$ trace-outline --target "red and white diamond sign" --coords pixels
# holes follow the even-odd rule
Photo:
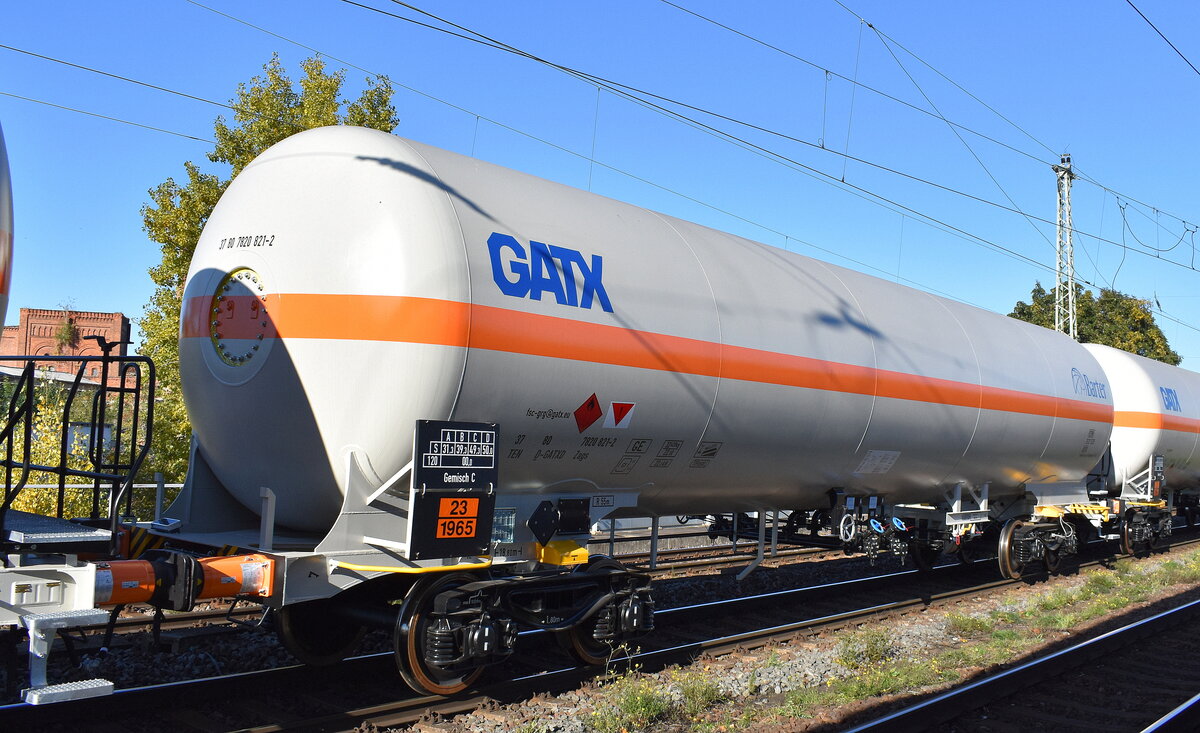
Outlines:
[[[635,405],[635,403],[623,402],[612,402],[610,405],[610,410],[605,418],[603,428],[628,428],[630,424]]]

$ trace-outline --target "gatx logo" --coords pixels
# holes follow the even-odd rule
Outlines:
[[[580,251],[530,240],[528,255],[525,247],[512,236],[493,232],[488,240],[493,279],[503,294],[540,301],[545,293],[553,295],[557,304],[588,309],[597,301],[603,310],[610,313],[614,310],[602,283],[603,260],[600,255],[591,255],[589,264]]]
[[[1072,378],[1074,393],[1100,399],[1108,399],[1106,383],[1090,380],[1087,375],[1076,368],[1072,368]]]
[[[1175,389],[1164,387],[1160,387],[1160,393],[1162,397],[1165,409],[1178,412],[1182,412],[1181,402]]]

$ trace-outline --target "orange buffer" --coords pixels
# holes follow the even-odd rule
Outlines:
[[[224,598],[242,595],[269,597],[273,591],[274,561],[266,555],[254,554],[197,558],[181,554],[157,557],[152,560],[118,560],[98,562],[95,585],[95,602],[98,606],[137,603],[144,603],[176,610],[187,610],[198,600]]]
[[[162,581],[156,577],[155,568],[151,562],[139,560],[97,562],[97,569],[95,579],[95,605],[112,605],[149,602]]]
[[[274,561],[266,555],[258,554],[249,554],[234,556],[218,556],[202,558],[198,560],[203,569],[203,579],[194,600],[230,597],[237,595],[246,595],[269,597],[273,591]]]

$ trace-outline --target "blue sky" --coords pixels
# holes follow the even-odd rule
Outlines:
[[[999,311],[1027,298],[1035,280],[1052,285],[1054,227],[967,197],[982,199],[1054,221],[1056,180],[1048,165],[1068,151],[1084,176],[1072,191],[1079,277],[1161,303],[1160,323],[1189,368],[1200,365],[1200,275],[1192,235],[1200,218],[1197,180],[1200,158],[1195,119],[1200,78],[1123,0],[985,2],[841,0],[739,3],[671,0],[769,45],[775,50],[657,0],[593,2],[421,2],[416,7],[550,61],[734,118],[795,140],[688,111],[688,115],[770,151],[748,150],[541,64],[341,2],[130,2],[9,3],[0,14],[0,43],[223,103],[277,51],[292,74],[316,48],[333,68],[347,67],[348,95],[358,95],[366,70],[387,75],[398,85],[399,134]],[[13,94],[207,139],[221,108],[0,48],[0,113],[14,179],[16,255],[8,324],[20,307],[123,311],[136,319],[153,290],[146,270],[158,261],[158,249],[141,231],[140,211],[151,187],[182,172],[187,159],[223,174],[204,158],[211,144],[16,99]],[[1171,0],[1134,0],[1191,61],[1200,64],[1200,4]],[[389,0],[360,0],[390,13],[438,23]],[[959,192],[951,192],[873,166],[890,168]]]

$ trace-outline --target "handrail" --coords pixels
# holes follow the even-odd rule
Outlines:
[[[61,519],[65,513],[67,487],[92,489],[90,518],[101,519],[100,492],[110,488],[106,509],[114,531],[124,502],[124,514],[132,513],[134,480],[144,464],[152,445],[155,374],[154,364],[148,357],[112,353],[121,342],[110,342],[99,336],[88,336],[97,341],[102,354],[83,356],[0,356],[0,364],[17,361],[24,364],[9,402],[0,436],[0,466],[4,470],[5,488],[0,508],[0,527],[17,496],[29,486],[30,473],[39,472],[54,475],[56,483],[38,487],[56,489],[53,512]],[[52,417],[60,422],[54,431],[58,435],[57,465],[46,465],[32,461],[33,426],[37,413],[37,384],[50,379],[53,372],[55,382],[62,383],[61,412]],[[83,468],[71,467],[72,439],[76,439],[85,419],[88,444]],[[73,421],[79,396],[84,389],[93,390],[87,417]],[[50,367],[67,363],[78,365],[72,378]],[[99,365],[99,380],[87,373],[95,365]],[[86,485],[68,484],[68,478],[88,480]],[[48,370],[44,375],[34,375],[37,367]]]

